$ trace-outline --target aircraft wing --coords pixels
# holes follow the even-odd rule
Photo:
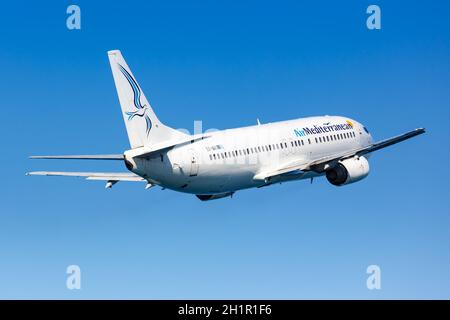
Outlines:
[[[269,171],[259,173],[254,176],[253,180],[262,180],[267,182],[271,179],[280,175],[300,173],[308,171],[323,172],[334,162],[349,158],[356,156],[361,156],[384,148],[395,144],[426,132],[424,128],[418,128],[397,136],[374,143],[363,148],[360,148],[343,153],[322,157],[312,161],[306,162],[301,160],[288,163]]]
[[[133,182],[146,181],[145,179],[133,173],[119,172],[66,172],[44,171],[27,172],[26,175],[32,175],[55,176],[63,176],[78,177],[82,177],[88,180],[98,180],[107,181],[106,188],[110,188],[116,183],[120,181],[129,181]],[[153,185],[148,184],[146,188],[147,188]]]

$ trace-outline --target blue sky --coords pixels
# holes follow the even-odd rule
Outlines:
[[[121,3],[106,1],[75,1],[81,7],[81,30],[69,31],[65,26],[67,1],[3,3],[0,15],[0,54],[2,101],[0,136],[3,151],[0,160],[2,171],[0,214],[0,298],[168,298],[252,298],[259,299],[340,298],[375,299],[406,298],[450,298],[450,211],[448,205],[449,190],[450,42],[449,2],[373,1],[382,9],[382,30],[370,32],[365,26],[367,1],[272,1],[170,1],[129,1]],[[338,189],[323,181],[291,183],[237,193],[234,198],[203,203],[193,196],[156,188],[145,191],[142,184],[122,183],[107,191],[102,183],[68,178],[26,177],[25,172],[33,170],[124,171],[122,163],[31,161],[26,158],[33,154],[120,153],[129,146],[107,58],[106,51],[120,48],[160,119],[172,127],[193,129],[193,120],[203,120],[203,128],[227,128],[255,124],[257,116],[263,122],[290,119],[311,115],[340,114],[364,122],[378,140],[421,126],[427,127],[427,134],[377,153],[370,159],[372,171],[367,179]],[[382,267],[382,290],[372,292],[366,288],[366,267],[374,263]],[[65,289],[67,265],[78,264],[82,271],[82,290]]]

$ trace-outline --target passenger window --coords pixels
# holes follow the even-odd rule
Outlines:
[[[308,139],[308,143],[311,144],[311,142],[309,138]]]
[[[316,136],[315,141],[317,144],[318,142],[317,137]]]

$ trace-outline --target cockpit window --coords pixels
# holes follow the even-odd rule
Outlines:
[[[369,132],[367,128],[365,127],[363,127],[364,131],[368,134],[369,134]]]

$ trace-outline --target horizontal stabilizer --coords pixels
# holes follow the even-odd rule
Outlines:
[[[37,171],[33,172],[26,173],[29,175],[55,176],[85,177],[88,180],[94,180],[115,181],[145,181],[145,179],[137,175],[132,173],[112,172],[65,172],[43,171]]]
[[[63,155],[47,156],[49,155],[43,156],[30,156],[30,159],[64,159],[85,160],[123,160],[124,158],[123,154],[105,154],[101,155]]]

